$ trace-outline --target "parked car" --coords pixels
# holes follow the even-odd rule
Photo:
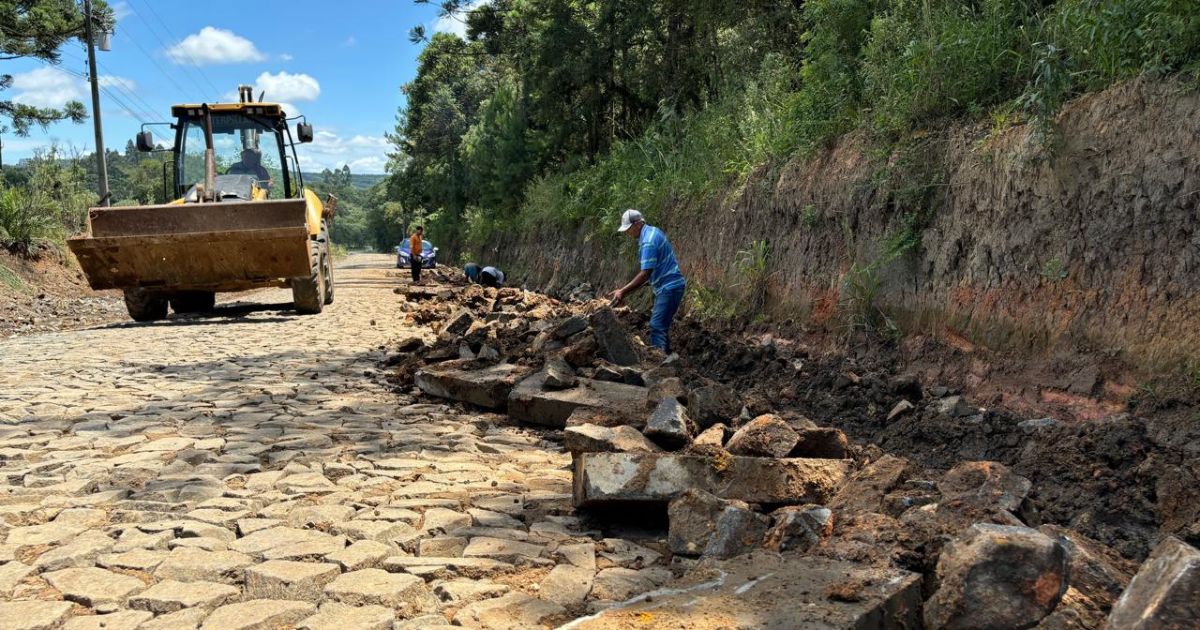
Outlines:
[[[436,267],[436,260],[438,249],[427,240],[422,242],[422,251],[420,254],[422,263],[422,267],[427,269]],[[411,255],[411,247],[408,241],[406,241],[395,248],[397,256],[396,268],[406,269],[411,267],[410,257]]]

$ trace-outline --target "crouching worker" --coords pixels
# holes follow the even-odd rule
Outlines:
[[[482,267],[474,263],[468,263],[464,268],[465,274],[469,282],[480,284],[487,287],[499,288],[504,286],[505,277],[502,271],[492,266]]]
[[[685,293],[686,281],[680,270],[670,242],[663,231],[645,223],[640,211],[629,209],[624,212],[618,231],[638,241],[639,263],[639,273],[623,287],[609,294],[613,307],[621,304],[627,296],[649,282],[654,292],[654,305],[650,321],[651,335],[651,345],[659,348],[665,353],[670,354],[669,331]]]

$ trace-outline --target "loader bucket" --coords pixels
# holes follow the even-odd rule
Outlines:
[[[305,200],[301,199],[157,205],[123,208],[94,208],[89,211],[89,235],[69,239],[68,243],[93,289],[160,288],[166,290],[198,290],[231,291],[269,285],[282,279],[309,275],[311,267]]]

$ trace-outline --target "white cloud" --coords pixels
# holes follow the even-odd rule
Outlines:
[[[16,92],[13,102],[38,107],[59,108],[69,101],[85,101],[90,95],[90,89],[86,80],[55,67],[47,66],[24,73],[14,75],[12,87]],[[131,91],[136,89],[136,84],[131,80],[123,77],[108,75],[101,75],[98,82],[102,88],[108,88],[120,94],[119,90]]]
[[[386,154],[391,146],[385,137],[379,136],[356,135],[346,138],[330,130],[317,129],[313,143],[298,146],[301,164],[305,172],[319,172],[325,168],[334,169],[348,164],[352,172],[382,174],[387,162]]]
[[[384,174],[387,163],[387,158],[383,156],[373,156],[371,157],[361,158],[348,162],[352,173],[377,174]]]
[[[489,2],[491,0],[474,0],[463,7],[461,10],[438,18],[433,27],[434,32],[442,32],[454,34],[461,38],[465,39],[467,32],[467,26],[466,22],[468,13],[473,10]]]
[[[266,58],[251,41],[228,30],[206,26],[197,33],[188,36],[164,52],[176,64],[200,65],[241,63],[257,61],[261,61]]]
[[[134,11],[126,1],[121,1],[110,5],[115,19],[119,21],[124,18],[134,13]]]
[[[357,40],[355,36],[351,35],[341,44],[345,47],[352,47],[357,44]]]
[[[290,101],[314,101],[320,94],[320,86],[318,81],[310,75],[299,73],[294,74],[282,71],[277,74],[264,72],[258,76],[255,82],[255,94],[266,91],[264,100],[269,102]]]
[[[86,82],[57,68],[51,67],[43,67],[24,73],[13,75],[12,88],[19,91],[13,98],[13,102],[38,107],[60,107],[68,101],[81,100],[87,94],[85,90]]]
[[[282,61],[291,61],[294,59],[293,55],[287,53],[283,53],[279,55],[279,57]]]

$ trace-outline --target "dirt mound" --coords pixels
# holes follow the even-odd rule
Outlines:
[[[1099,417],[1064,412],[1053,417],[1045,415],[1019,415],[1005,409],[981,407],[974,395],[987,384],[964,386],[960,379],[926,382],[913,373],[911,357],[885,340],[848,351],[816,350],[794,339],[769,337],[747,330],[718,329],[686,321],[674,336],[689,372],[735,386],[753,414],[765,407],[804,414],[819,424],[841,428],[854,440],[911,459],[932,470],[946,470],[963,461],[999,461],[1033,482],[1030,497],[1034,522],[1064,525],[1107,544],[1129,558],[1143,559],[1162,534],[1173,533],[1194,544],[1200,542],[1200,423],[1194,400],[1133,401],[1131,408]]]
[[[125,309],[120,293],[115,291],[95,292],[90,289],[78,268],[67,254],[51,246],[37,246],[30,253],[14,254],[0,249],[0,338],[21,334],[30,334],[93,325],[124,317]]]

